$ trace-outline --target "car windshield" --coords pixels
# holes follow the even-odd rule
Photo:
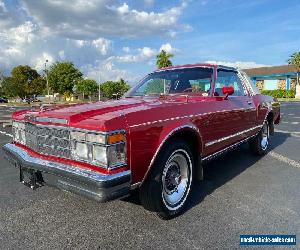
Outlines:
[[[168,70],[160,71],[150,74],[146,77],[134,88],[129,92],[127,96],[142,96],[157,95],[176,94],[181,93],[185,94],[192,93],[202,96],[208,96],[210,95],[212,79],[213,75],[213,69],[204,67],[196,67],[198,68]]]

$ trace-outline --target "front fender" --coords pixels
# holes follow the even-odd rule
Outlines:
[[[201,134],[199,130],[194,124],[189,121],[186,121],[178,123],[173,123],[168,126],[164,126],[164,127],[160,134],[159,138],[154,155],[153,155],[150,163],[142,181],[143,182],[147,177],[153,165],[156,158],[164,145],[166,145],[167,141],[174,136],[179,133],[183,132],[188,131],[193,133],[197,139],[198,143],[198,147],[197,151],[199,152],[199,156],[202,152],[203,146],[202,142],[202,138]]]

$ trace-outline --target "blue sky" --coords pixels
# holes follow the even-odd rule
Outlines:
[[[289,55],[300,50],[300,0],[253,0],[249,1],[235,0],[176,0],[172,1],[142,0],[138,1],[128,0],[76,0],[70,1],[64,0],[0,0],[0,70],[9,73],[12,68],[19,64],[28,64],[40,71],[43,69],[45,60],[49,60],[48,65],[56,61],[71,60],[81,69],[86,76],[102,81],[110,79],[114,80],[122,77],[129,81],[134,82],[145,74],[155,69],[155,56],[162,48],[176,55],[173,59],[174,64],[182,64],[200,62],[219,62],[223,64],[236,65],[243,68],[256,67],[266,65],[278,65],[285,64]]]

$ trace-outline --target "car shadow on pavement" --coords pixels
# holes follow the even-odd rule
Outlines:
[[[251,152],[247,142],[239,147],[211,161],[203,166],[204,170],[204,181],[195,181],[194,184],[189,204],[187,206],[185,211],[189,210],[196,206],[207,196],[214,192],[218,188],[225,184],[243,172],[247,169],[252,166],[259,160],[264,156],[254,156]],[[276,132],[275,136],[271,136],[270,150],[274,149],[285,142],[290,135],[289,134]],[[131,196],[124,199],[123,200],[127,202],[133,203],[137,205],[141,205],[139,198],[139,194],[138,190],[133,190]]]
[[[258,161],[265,156],[256,156],[251,153],[248,143],[244,143],[244,144],[234,150],[229,152],[210,162],[203,166],[204,170],[204,180],[199,182],[195,182],[189,205],[187,206],[187,210],[188,210],[197,205],[207,196],[214,192],[214,191],[239,175],[247,169],[254,165]],[[275,136],[271,136],[270,150],[272,150],[284,143],[290,135],[285,133],[280,133],[276,132]]]

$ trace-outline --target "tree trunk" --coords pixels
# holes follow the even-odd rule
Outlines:
[[[297,71],[296,89],[295,98],[300,98],[300,91],[299,78],[299,74]]]

